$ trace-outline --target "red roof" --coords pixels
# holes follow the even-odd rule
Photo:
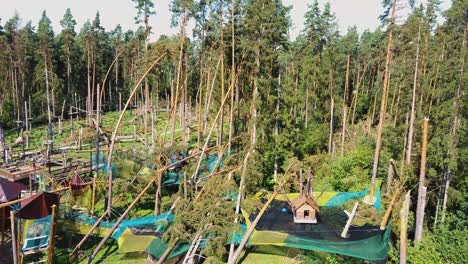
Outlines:
[[[26,186],[22,184],[8,181],[8,180],[1,178],[0,179],[0,203],[3,203],[11,201],[17,199],[20,195],[21,191],[26,189]]]
[[[43,192],[39,192],[41,193],[36,194],[21,202],[21,207],[16,213],[16,217],[24,219],[37,219],[45,217],[51,214],[52,210],[51,207],[55,204],[58,208],[60,199],[60,195],[53,193]]]
[[[83,188],[90,184],[91,183],[84,183],[84,182],[81,177],[77,174],[72,178],[71,182],[70,180],[70,185],[73,190],[78,190]]]

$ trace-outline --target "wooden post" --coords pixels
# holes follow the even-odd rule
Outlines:
[[[95,199],[96,185],[96,177],[93,177],[92,192],[91,210],[91,216],[95,215],[94,214]]]
[[[4,240],[5,223],[6,213],[6,208],[4,207],[2,208],[1,221],[1,243],[3,246]]]
[[[123,111],[122,110],[121,104],[122,100],[122,95],[119,91],[119,112]]]
[[[184,199],[187,199],[187,176],[185,171],[184,173],[184,187],[183,185],[184,191]]]
[[[55,204],[51,206],[53,207],[52,208],[51,225],[49,241],[48,250],[47,262],[48,264],[52,264],[53,262],[54,244],[54,237],[55,225],[55,221],[56,205]]]
[[[82,143],[83,129],[84,128],[80,127],[79,136],[79,145],[78,147],[80,151],[82,148]]]
[[[19,217],[17,223],[17,227],[16,234],[17,232],[16,243],[16,252],[19,264],[20,263],[22,263],[21,248],[21,220]]]
[[[151,112],[151,136],[152,142],[151,146],[154,146],[155,142],[155,119],[154,114],[155,116],[153,109]],[[148,146],[150,145],[148,144],[147,144]]]
[[[410,198],[410,193],[409,191],[406,195],[402,205],[402,207],[400,211],[400,264],[406,264],[406,257],[407,235],[407,231],[408,217]]]
[[[360,202],[355,202],[354,206],[351,213],[343,230],[340,237],[347,238],[348,234],[348,231],[351,224],[356,213],[359,203]]]
[[[415,242],[420,242],[422,238],[423,234],[422,233],[423,229],[424,215],[424,208],[426,188],[425,185],[426,163],[427,147],[427,140],[428,134],[429,118],[425,117],[423,125],[423,137],[421,153],[421,157],[420,174],[419,178],[418,197],[417,203],[416,220],[415,238]]]
[[[303,184],[302,169],[302,167],[299,171],[299,189],[300,195],[303,195],[304,191]]]
[[[11,236],[12,244],[13,263],[16,264],[18,263],[18,258],[16,246],[17,246],[16,241],[15,225],[14,218],[14,212],[12,209],[10,212]]]

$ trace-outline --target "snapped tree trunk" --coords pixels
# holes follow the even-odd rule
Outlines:
[[[401,208],[400,213],[400,264],[406,264],[406,258],[407,238],[407,233],[408,217],[409,209],[410,197],[410,193],[409,191],[406,195]]]
[[[418,185],[418,195],[416,217],[415,240],[415,242],[420,242],[422,238],[423,234],[424,212],[426,191],[427,187],[425,185],[426,164],[427,146],[428,129],[429,123],[429,119],[426,117],[423,124],[423,138],[421,152],[421,158],[420,173]]]

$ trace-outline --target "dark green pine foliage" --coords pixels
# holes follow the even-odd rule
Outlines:
[[[283,98],[277,96],[278,90],[291,89],[279,85],[279,77],[282,73],[278,64],[279,52],[288,50],[288,29],[290,25],[289,11],[290,7],[283,6],[281,1],[247,1],[243,7],[245,14],[240,24],[240,41],[239,45],[242,49],[245,57],[245,71],[247,79],[244,83],[245,96],[252,96],[257,88],[256,100],[252,105],[249,127],[256,126],[256,140],[262,148],[264,159],[263,172],[267,175],[272,175],[273,164],[276,156],[281,160],[288,159],[297,146],[292,145],[297,134],[294,126],[286,126],[289,121],[295,117],[277,116],[283,139],[278,140],[284,142],[283,146],[275,145],[275,115],[277,103],[281,103]],[[254,109],[257,113],[257,118],[252,117]],[[291,105],[283,105],[286,110]],[[294,96],[289,93],[284,96]]]

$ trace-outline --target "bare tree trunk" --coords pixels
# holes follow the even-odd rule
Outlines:
[[[345,155],[344,154],[344,145],[346,132],[347,114],[347,104],[349,89],[349,81],[350,61],[350,55],[348,55],[347,58],[347,64],[345,80],[345,89],[343,97],[342,116],[342,125],[341,146],[341,156]]]
[[[225,76],[224,67],[224,39],[223,12],[222,8],[223,4],[223,1],[221,0],[219,6],[220,29],[220,39],[221,45],[220,49],[221,71],[221,98],[224,98],[225,88],[225,81],[224,74]],[[219,149],[222,149],[223,142],[224,126],[224,105],[222,105],[221,112],[218,143]]]
[[[384,81],[382,93],[382,98],[381,105],[379,122],[377,130],[377,136],[372,173],[372,175],[368,202],[374,204],[374,191],[378,170],[379,158],[382,140],[382,134],[383,124],[385,121],[385,117],[387,100],[386,96],[387,92],[389,76],[390,61],[392,50],[391,51],[392,43],[392,36],[396,6],[396,1],[398,0],[393,0],[393,4],[391,16],[390,20],[388,42],[385,67]]]
[[[448,178],[445,186],[443,200],[442,208],[441,219],[441,223],[443,224],[445,222],[446,212],[447,205],[448,193],[450,182],[450,178],[449,178]],[[448,176],[450,177],[450,175]]]
[[[238,193],[236,205],[236,211],[235,224],[237,224],[239,220],[238,217],[239,212],[240,214],[240,209],[242,201],[242,193],[247,169],[248,159],[250,155],[250,151],[248,151],[244,159],[243,169],[242,170],[241,177],[241,181],[240,181]],[[230,245],[229,255],[228,260],[228,262],[231,261],[232,257],[234,253],[235,246],[233,242]]]
[[[92,123],[92,116],[91,97],[91,89],[90,70],[90,51],[88,46],[87,48],[87,90],[87,100],[86,98],[87,108],[86,106],[88,121],[88,125],[91,125]]]
[[[202,124],[203,103],[203,85],[204,87],[203,79],[204,81],[203,75],[204,77],[203,70],[204,67],[203,52],[200,56],[200,81],[198,91],[199,91],[198,98],[198,111],[197,116],[198,114],[197,134],[197,148],[200,149],[201,136]]]
[[[385,191],[386,196],[387,195],[390,195],[391,189],[391,185],[393,177],[393,168],[392,164],[393,160],[392,159],[390,163],[389,161],[387,172],[386,193]]]
[[[92,73],[91,92],[91,105],[90,103],[91,119],[92,119],[94,108],[95,97],[94,96],[95,92],[96,74],[96,60],[95,49],[96,49],[93,45],[92,54],[91,52],[92,68]]]
[[[357,210],[359,203],[360,202],[355,202],[354,206],[351,213],[341,234],[342,239],[343,238],[347,238],[348,236],[348,231],[351,224],[353,220]]]
[[[46,91],[47,99],[47,107],[48,121],[50,125],[52,121],[51,114],[51,103],[49,89],[48,73],[47,64],[47,55],[45,52],[44,56],[44,60],[45,66],[44,65],[45,71]]]
[[[419,57],[420,34],[420,32],[421,24],[420,22],[419,26],[417,42],[415,67],[413,85],[411,110],[409,127],[408,134],[408,138],[407,143],[405,164],[408,165],[411,163],[412,141],[413,139],[413,133],[415,117],[415,106],[416,94],[418,69]]]
[[[409,209],[410,197],[410,193],[409,191],[406,195],[401,208],[400,213],[400,264],[406,264],[406,258],[407,238],[407,233],[408,217]]]
[[[232,40],[231,59],[231,86],[234,87],[235,85],[236,80],[235,67],[235,23],[234,19],[235,5],[235,1],[231,0],[231,36]],[[228,154],[232,153],[231,152],[232,141],[233,131],[233,121],[234,99],[234,90],[232,87],[230,95],[230,104],[229,121],[228,150]]]
[[[424,211],[426,190],[425,183],[426,165],[427,143],[429,121],[428,117],[424,118],[423,131],[423,139],[421,151],[421,158],[420,173],[418,185],[419,185],[418,190],[418,199],[416,215],[415,241],[416,242],[420,242],[423,236]]]
[[[256,140],[257,132],[256,134],[257,126],[257,108],[256,103],[258,91],[257,80],[257,76],[260,66],[260,49],[257,45],[255,52],[256,69],[256,73],[253,80],[253,84],[252,103],[251,109],[253,122],[252,121],[251,141],[250,140],[251,145],[255,145],[256,144]]]
[[[176,117],[178,98],[179,87],[181,78],[182,70],[183,56],[183,52],[185,37],[185,28],[187,21],[187,15],[185,12],[182,16],[181,20],[180,37],[179,59],[178,65],[177,76],[175,90],[175,97],[173,103],[172,115],[171,138],[171,146],[175,145],[174,144],[175,137]]]
[[[334,101],[332,96],[330,106],[330,115],[329,132],[329,139],[328,148],[328,152],[331,156],[332,152],[333,136],[333,124],[334,106]]]

